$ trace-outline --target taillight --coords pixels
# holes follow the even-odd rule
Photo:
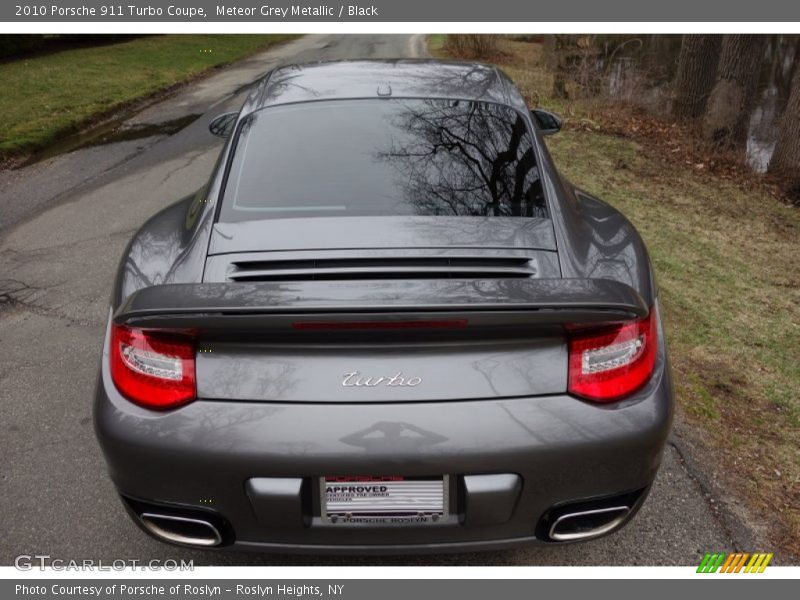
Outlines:
[[[191,401],[196,398],[195,355],[195,343],[188,335],[149,331],[113,324],[112,329],[110,355],[111,376],[118,390],[131,401],[150,409],[162,410],[176,407]]]
[[[657,350],[657,327],[655,319],[655,311],[651,310],[649,316],[641,320],[597,331],[574,331],[569,334],[569,363],[568,390],[571,394],[597,402],[609,402],[618,400],[642,387],[649,379],[653,372]]]

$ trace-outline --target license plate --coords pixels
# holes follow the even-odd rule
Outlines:
[[[447,517],[447,476],[421,478],[391,477],[331,477],[320,478],[322,515],[323,521],[334,524],[403,524],[414,525],[435,523]]]

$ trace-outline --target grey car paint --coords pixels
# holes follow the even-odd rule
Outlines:
[[[380,249],[392,250],[418,248],[433,250],[446,248],[523,249],[555,251],[556,245],[550,219],[539,219],[455,217],[444,219],[427,216],[407,216],[400,220],[393,217],[363,217],[353,216],[346,219],[319,217],[312,219],[257,220],[237,223],[215,223],[209,247],[209,255],[263,250],[268,242],[269,251],[325,250],[333,248],[376,252]],[[297,239],[295,223],[305,231],[303,240]]]
[[[211,337],[219,352],[198,356],[199,400],[172,412],[154,413],[123,399],[109,377],[107,334],[95,403],[95,427],[113,480],[134,514],[137,501],[222,517],[227,548],[304,552],[408,552],[486,549],[547,540],[539,525],[560,505],[631,494],[631,516],[641,504],[656,473],[672,416],[672,388],[660,317],[656,369],[648,384],[624,401],[603,407],[566,396],[564,338],[546,333],[553,323],[533,323],[535,336],[518,332],[465,343],[456,336],[437,344],[411,338],[412,353],[402,353],[400,339],[385,347],[367,337],[359,350],[333,362],[329,353],[282,345],[260,349],[274,361],[258,376],[275,382],[268,395],[245,376],[224,378],[225,371],[253,360],[253,348]],[[277,256],[380,257],[390,253],[521,253],[535,264],[534,276],[547,280],[610,280],[619,286],[611,290],[631,314],[646,307],[659,311],[647,250],[635,229],[617,210],[562,180],[514,83],[496,69],[480,65],[426,61],[354,62],[278,68],[255,86],[238,117],[282,103],[371,97],[388,86],[396,97],[468,99],[502,103],[522,113],[532,134],[552,225],[524,219],[437,218],[315,218],[296,223],[214,223],[232,141],[227,142],[207,186],[151,218],[132,238],[122,260],[113,291],[109,320],[130,318],[144,295],[143,308],[171,306],[172,319],[193,300],[165,283],[214,285],[228,280],[235,259],[270,250]],[[428,526],[338,528],[320,521],[319,489],[308,482],[322,475],[339,473],[420,476],[451,474],[448,519]],[[349,362],[356,369],[370,368],[404,356],[410,369],[445,368],[445,382],[426,394],[416,389],[403,398],[393,389],[378,402],[345,397],[340,384],[342,363]],[[435,309],[435,298],[454,297],[426,286],[413,303]],[[374,302],[384,282],[359,280],[360,296]],[[517,475],[520,481],[502,479],[492,493],[492,480],[468,479],[486,474]],[[488,507],[499,504],[515,507],[501,519]],[[300,241],[294,227],[314,230]],[[284,285],[285,298],[304,298]],[[448,353],[447,344],[459,345],[460,356]],[[286,512],[287,519],[267,518],[276,511]],[[486,364],[502,375],[486,377]],[[268,491],[293,489],[296,495]],[[563,300],[563,289],[551,299]]]
[[[160,283],[202,281],[207,255],[219,252],[238,252],[261,239],[259,232],[248,235],[249,224],[215,224],[214,219],[230,149],[230,140],[223,149],[208,184],[150,219],[134,236],[124,255],[112,295],[112,307],[116,308],[128,295],[140,288]],[[637,231],[623,215],[601,200],[581,191],[560,176],[534,123],[529,118],[529,126],[536,140],[536,151],[553,225],[560,269],[564,277],[585,278],[607,277],[627,283],[640,293],[649,306],[653,303],[655,292],[647,251]],[[378,63],[403,66],[402,75],[417,82],[412,91],[420,95],[420,81],[428,81],[427,93],[442,98],[468,96],[469,91],[476,93],[476,98],[497,98],[522,111],[527,111],[524,101],[508,79],[495,69],[486,67],[476,69],[471,66],[458,78],[449,72],[438,80],[429,73],[438,69],[439,62],[403,60]],[[308,73],[295,66],[278,70],[278,75],[265,76],[254,88],[240,113],[240,119],[257,106],[261,95],[266,97],[265,103],[275,104],[281,96],[268,82],[275,78],[277,89],[292,89],[294,101],[301,101],[296,95],[303,91],[305,100],[312,101],[323,96],[315,81],[315,69]],[[330,240],[335,246],[345,236],[340,232],[351,225],[339,222],[336,228],[320,228],[310,240]],[[552,248],[548,233],[543,227],[528,243],[534,247]],[[408,225],[395,221],[391,230],[381,232],[385,235],[396,235],[398,225],[407,231]],[[363,93],[374,93],[375,87],[362,84]],[[219,243],[226,238],[229,246],[219,249]],[[402,83],[392,79],[391,84],[399,90]],[[467,88],[459,87],[458,81],[467,80]],[[340,90],[337,97],[346,97],[346,93]],[[498,235],[484,230],[483,235]],[[360,60],[356,65],[371,64]],[[295,82],[290,87],[285,79]],[[517,227],[532,227],[520,223]]]
[[[363,281],[323,281],[238,284],[172,284],[146,288],[131,295],[114,316],[114,321],[144,328],[201,329],[207,334],[197,357],[198,395],[203,398],[284,402],[371,402],[461,400],[562,393],[566,385],[567,353],[562,324],[617,321],[646,316],[648,308],[632,287],[609,280],[523,278],[476,280],[385,280],[366,286]],[[427,319],[469,318],[469,331],[441,333],[403,331],[401,335],[346,330],[338,339],[330,332],[316,334],[293,330],[293,324],[310,322],[365,321],[377,313],[396,322],[414,319],[422,308]],[[399,367],[427,382],[424,386],[365,386],[335,385],[348,373],[403,374]],[[257,332],[268,332],[269,343],[225,339],[224,334]]]

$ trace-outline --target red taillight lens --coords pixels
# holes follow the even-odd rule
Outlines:
[[[654,310],[650,310],[649,316],[641,320],[594,332],[572,332],[569,336],[569,374],[568,389],[571,394],[597,402],[609,402],[617,400],[637,390],[647,382],[653,372],[657,348],[657,329]]]
[[[150,409],[162,410],[176,407],[191,401],[196,398],[195,357],[195,343],[188,335],[158,333],[112,324],[110,356],[111,376],[119,391],[131,401]]]

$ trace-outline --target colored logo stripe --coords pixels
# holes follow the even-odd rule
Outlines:
[[[729,554],[723,565],[722,564],[721,572],[725,573],[726,572],[730,572],[731,565],[735,560],[738,556],[737,554]]]
[[[767,566],[773,558],[773,553],[734,553],[730,554],[722,553],[706,553],[697,569],[697,573],[737,573],[741,572],[748,573],[763,573]]]
[[[726,553],[713,553],[715,554],[706,553],[697,570],[698,573],[715,573],[726,557]]]
[[[762,573],[772,558],[773,554],[765,554],[754,554],[744,572],[749,573]]]

